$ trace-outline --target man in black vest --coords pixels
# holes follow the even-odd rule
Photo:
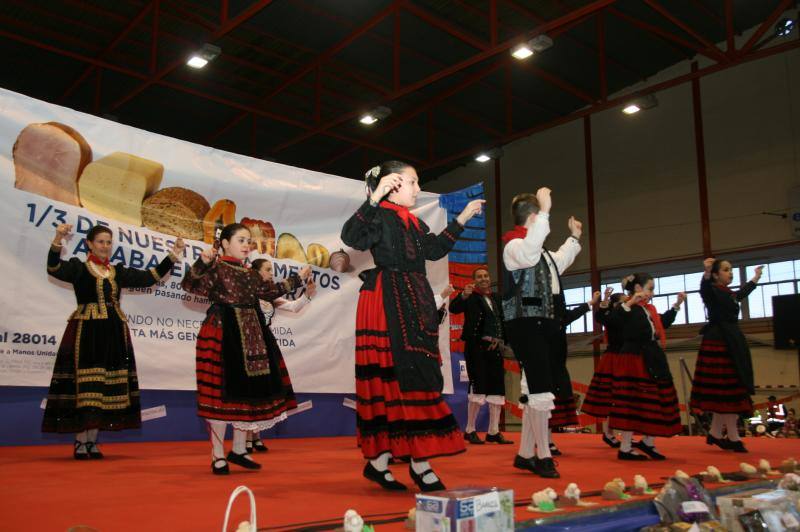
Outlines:
[[[463,291],[450,302],[449,311],[454,314],[465,312],[465,318],[461,338],[465,344],[465,357],[469,382],[467,420],[464,439],[473,444],[484,444],[476,432],[476,421],[480,408],[484,403],[488,403],[490,420],[486,441],[501,444],[511,444],[499,430],[500,413],[505,401],[503,354],[506,348],[501,299],[491,291],[491,279],[488,269],[479,266],[472,272],[473,283],[466,285]]]
[[[548,422],[555,407],[554,399],[572,393],[570,378],[566,366],[566,353],[564,349],[563,326],[566,315],[566,307],[560,276],[574,261],[581,248],[579,241],[583,225],[572,216],[568,222],[571,235],[557,251],[551,252],[544,248],[544,242],[550,231],[549,219],[552,202],[550,189],[543,187],[534,194],[526,193],[517,195],[512,201],[512,212],[515,228],[504,235],[503,263],[508,276],[504,283],[503,308],[509,342],[522,367],[521,398],[523,414],[520,450],[514,461],[514,467],[529,470],[544,478],[559,478],[550,450]]]

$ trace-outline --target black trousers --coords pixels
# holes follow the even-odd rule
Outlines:
[[[517,318],[506,323],[507,336],[517,359],[525,372],[529,393],[552,393],[558,397],[572,395],[571,381],[566,365],[566,334],[558,321],[544,318]]]

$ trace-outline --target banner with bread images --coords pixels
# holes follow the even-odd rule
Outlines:
[[[317,289],[313,301],[297,314],[278,312],[272,324],[297,392],[352,393],[354,385],[355,313],[361,281],[356,273],[373,266],[370,254],[345,247],[339,236],[342,226],[364,200],[363,182],[250,158],[151,133],[0,89],[0,184],[4,191],[0,197],[8,238],[0,239],[0,263],[5,274],[0,282],[0,300],[4,313],[0,325],[0,385],[47,386],[66,319],[76,306],[71,287],[46,275],[45,258],[57,224],[72,223],[74,231],[62,250],[62,258],[86,259],[85,235],[94,224],[107,225],[114,233],[112,263],[146,269],[160,262],[178,235],[187,241],[187,258],[153,288],[123,291],[121,306],[127,317],[135,349],[140,383],[144,389],[195,389],[195,342],[208,302],[184,292],[179,285],[185,271],[213,241],[217,228],[238,221],[251,230],[251,259],[265,258],[271,261],[277,281],[310,264]],[[446,212],[438,206],[438,195],[422,192],[415,212],[435,231],[446,225]],[[448,282],[446,258],[429,264],[428,272],[434,291],[440,291]],[[441,344],[447,393],[452,390],[449,353],[449,331],[443,326]]]

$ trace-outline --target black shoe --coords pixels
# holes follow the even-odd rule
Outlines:
[[[723,438],[717,438],[709,433],[706,439],[706,445],[716,445],[721,449],[726,450],[730,449],[730,443],[727,439]]]
[[[491,434],[487,434],[485,441],[488,442],[500,444],[513,444],[514,442],[505,438],[501,432],[497,432],[499,433],[493,435]]]
[[[513,467],[531,472],[535,472],[534,467],[534,458],[524,458],[520,455],[516,455],[513,463]]]
[[[640,461],[645,461],[649,459],[645,456],[632,451],[626,452],[619,449],[617,457],[619,460]]]
[[[252,454],[253,452],[253,442],[251,441],[246,441],[246,445],[245,452],[248,454]]]
[[[613,436],[610,438],[603,434],[602,439],[602,441],[610,447],[613,448],[618,448],[621,446],[621,442],[618,440]]]
[[[391,472],[388,469],[382,472],[378,470],[368,461],[365,466],[363,472],[364,477],[379,484],[384,489],[392,491],[404,491],[408,488],[403,484],[396,480],[387,480],[386,475]]]
[[[211,468],[212,473],[216,475],[229,475],[229,469],[228,462],[222,458],[212,460]],[[218,467],[217,464],[221,462],[223,464]]]
[[[233,451],[230,451],[227,457],[228,462],[238,465],[247,469],[256,470],[261,469],[261,465],[247,458],[247,453],[241,454],[234,453]]]
[[[642,441],[640,441],[633,444],[633,446],[642,451],[654,460],[666,460],[666,456],[659,453],[655,450],[655,446],[651,447],[646,444]]]
[[[466,431],[464,434],[464,440],[469,442],[471,444],[484,444],[485,442],[480,439],[476,431],[467,433]],[[488,434],[487,436],[487,442],[488,440]]]
[[[76,440],[74,443],[74,448],[73,455],[74,459],[79,460],[88,460],[89,456],[88,452],[77,452],[83,447],[86,451],[86,444],[80,442]]]
[[[261,439],[257,439],[252,442],[252,447],[255,451],[260,452],[267,452],[269,448],[265,445]]]
[[[560,475],[556,469],[555,462],[552,458],[544,458],[540,459],[535,457],[532,459],[533,465],[533,472],[539,476],[545,478],[560,478]]]
[[[103,459],[104,457],[103,453],[99,449],[94,442],[88,442],[85,444],[88,455],[92,459]]]
[[[423,479],[428,473],[433,473],[432,469],[428,469],[419,475],[414,471],[412,466],[409,464],[409,472],[412,479],[422,492],[430,492],[434,491],[445,490],[445,486],[440,479],[432,483],[425,483]]]
[[[749,452],[743,444],[741,440],[736,441],[732,441],[728,440],[726,448],[735,452],[740,453],[747,453]]]
[[[562,453],[553,442],[549,444],[549,449],[552,456],[560,456],[563,454]]]

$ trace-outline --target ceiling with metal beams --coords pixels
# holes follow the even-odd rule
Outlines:
[[[797,47],[799,40],[775,44],[772,29],[781,13],[796,4],[796,0],[81,0],[4,0],[0,5],[0,87],[159,133],[263,159],[355,178],[381,159],[396,158],[415,164],[426,180],[470,160],[481,149],[494,147],[591,111],[619,104],[608,95],[644,81],[670,65],[704,55],[718,71],[773,49]],[[553,47],[522,62],[510,57],[512,47],[541,33],[554,41]],[[222,54],[201,71],[185,66],[188,55],[206,42],[221,47]],[[368,128],[357,121],[362,113],[380,105],[391,108],[391,115]],[[744,45],[734,46],[734,36],[754,27],[758,30]]]

